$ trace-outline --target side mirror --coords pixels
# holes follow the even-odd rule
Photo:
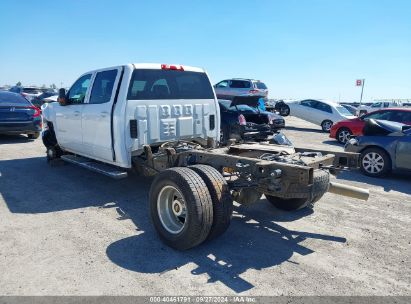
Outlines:
[[[58,99],[57,98],[58,103],[62,106],[64,106],[68,105],[68,102],[66,96],[66,90],[64,88],[60,88],[59,90]]]

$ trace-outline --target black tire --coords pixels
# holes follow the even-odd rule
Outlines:
[[[325,132],[329,133],[333,124],[334,123],[330,120],[324,120],[321,124],[322,130]]]
[[[164,243],[173,248],[179,250],[186,250],[202,243],[208,236],[212,226],[213,220],[213,212],[212,199],[205,183],[197,173],[188,168],[179,167],[165,170],[158,174],[151,185],[149,197],[151,218],[155,228]],[[185,205],[186,216],[181,231],[175,233],[171,233],[162,222],[159,214],[158,205],[158,199],[162,192],[166,187],[171,187],[178,190],[181,195]]]
[[[293,211],[307,207],[312,207],[314,203],[318,201],[328,190],[329,186],[329,173],[323,170],[315,170],[313,180],[313,186],[311,195],[307,197],[285,198],[281,198],[269,195],[265,195],[268,201],[272,204],[277,208],[281,210],[289,211]],[[297,187],[290,187],[287,195],[292,196],[294,192],[297,197],[301,194],[298,191],[301,187],[297,185]]]
[[[386,175],[390,172],[392,168],[392,164],[391,159],[387,152],[380,148],[374,147],[370,147],[361,152],[360,159],[360,169],[362,173],[368,176],[375,177],[381,177]],[[373,157],[375,160],[374,164],[371,164],[370,161]]]
[[[233,209],[233,200],[226,181],[219,171],[210,166],[204,165],[195,165],[188,168],[196,172],[204,181],[210,193],[213,206],[213,221],[211,229],[207,239],[210,240],[216,238],[224,233],[228,228],[231,221]]]
[[[279,114],[284,117],[289,116],[290,114],[290,107],[288,105],[284,104],[285,105],[281,105],[279,110]]]
[[[337,131],[336,136],[336,138],[339,143],[344,144],[348,141],[350,136],[352,136],[352,133],[350,129],[346,128],[341,128]]]
[[[40,135],[40,133],[38,132],[33,133],[27,134],[27,136],[29,139],[33,139],[33,140],[38,138]]]
[[[52,123],[48,122],[48,130],[45,130],[42,134],[42,139],[43,143],[46,148],[46,151],[47,161],[50,162],[61,157],[64,153],[62,149],[58,146],[58,143],[54,132],[54,128]]]

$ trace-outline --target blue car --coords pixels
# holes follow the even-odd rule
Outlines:
[[[258,98],[250,97],[236,97],[232,100],[218,100],[219,102],[221,119],[221,143],[226,144],[229,139],[234,139],[237,141],[260,141],[267,140],[267,138],[275,133],[280,129],[285,127],[285,120],[280,116],[271,112],[263,111],[258,108]]]
[[[40,110],[33,105],[25,98],[19,94],[7,91],[0,91],[0,134],[27,134],[28,138],[33,139],[38,138],[42,128],[42,122]]]
[[[365,175],[375,177],[380,177],[385,175],[392,171],[411,172],[411,126],[400,123],[382,120],[369,119],[365,125],[363,131],[363,136],[352,138],[348,141],[345,147],[345,152],[351,152],[360,153],[360,169]]]

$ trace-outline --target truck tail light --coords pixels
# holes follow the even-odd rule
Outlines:
[[[182,67],[181,65],[179,66],[173,65],[161,64],[161,69],[166,70],[175,70],[184,71],[183,65]]]
[[[245,118],[241,113],[238,117],[239,124],[242,126],[245,126],[246,124],[246,120]]]

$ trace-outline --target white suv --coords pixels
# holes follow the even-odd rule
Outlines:
[[[215,91],[218,98],[223,99],[231,99],[236,96],[246,96],[244,95],[253,96],[260,96],[266,98],[268,95],[268,89],[266,85],[262,82],[258,80],[248,79],[230,79],[221,81],[214,86]]]

